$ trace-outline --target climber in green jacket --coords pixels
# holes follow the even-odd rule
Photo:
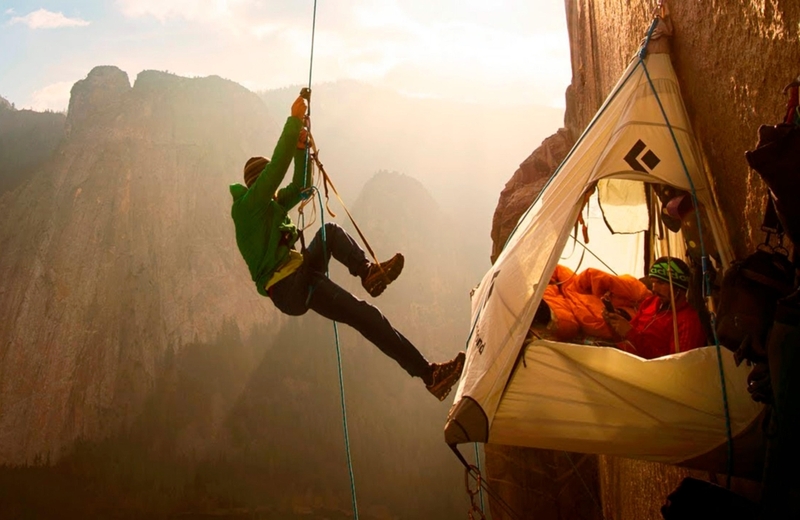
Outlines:
[[[430,392],[440,400],[444,400],[460,376],[466,355],[461,351],[453,360],[443,363],[429,363],[416,347],[391,325],[387,318],[374,306],[354,296],[326,277],[328,263],[331,256],[347,267],[351,275],[359,277],[364,288],[373,297],[380,295],[401,272],[404,264],[403,256],[399,254],[380,264],[370,263],[364,252],[344,229],[333,223],[328,223],[317,232],[305,251],[297,251],[298,230],[287,213],[308,195],[311,185],[306,166],[309,137],[302,124],[308,107],[302,95],[295,102],[270,160],[263,157],[251,157],[244,166],[244,185],[234,184],[229,188],[233,199],[231,214],[235,225],[237,245],[259,293],[270,298],[279,311],[289,315],[302,315],[310,309],[327,318],[352,326],[414,377],[421,377]],[[294,172],[291,182],[280,188],[292,159],[294,159]]]

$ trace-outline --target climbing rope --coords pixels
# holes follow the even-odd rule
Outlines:
[[[355,483],[348,428],[341,351],[338,325],[335,320],[333,323],[337,362],[337,369],[340,393],[340,402],[342,413],[343,432],[348,471],[351,488],[351,498],[353,510],[354,520],[359,519]],[[317,0],[314,0],[313,10],[308,85],[300,94],[308,101],[308,111],[306,115],[305,122],[307,128],[304,185],[307,185],[309,170],[310,148],[309,144],[313,144],[310,126],[311,104],[311,91],[316,24]],[[312,186],[312,190],[306,192],[307,198],[315,190],[319,200],[323,248],[323,257],[327,259],[327,241],[321,195],[317,189]],[[299,208],[301,221],[304,225],[305,219],[302,210],[303,204]],[[309,300],[313,291],[313,286],[309,291]],[[329,277],[329,270],[326,265],[326,276]]]
[[[703,297],[709,312],[716,350],[721,387],[725,422],[727,446],[727,472],[726,487],[730,489],[731,478],[733,470],[733,439],[729,405],[720,343],[716,330],[716,319],[711,292],[710,274],[708,268],[708,258],[705,247],[703,229],[695,187],[673,129],[670,123],[663,105],[644,61],[647,45],[661,16],[655,16],[639,54],[639,62],[644,72],[668,129],[685,174],[690,186],[690,192],[695,210],[695,214],[698,231],[701,253],[701,261],[703,281]]]
[[[340,402],[342,413],[342,422],[348,471],[351,487],[351,497],[354,515],[354,520],[359,520],[355,483],[349,436],[349,430],[347,420],[346,403],[343,374],[341,348],[337,322],[333,321],[334,334],[337,362],[337,370],[339,383],[340,397]],[[322,243],[323,245],[323,258],[327,258],[327,239],[324,218],[324,212],[320,209],[321,217]],[[320,208],[322,207],[322,200],[319,190],[312,186],[313,191],[315,191],[319,200]],[[308,300],[310,299],[313,292],[313,285],[309,290]],[[326,277],[330,276],[328,267],[326,265]]]
[[[312,23],[311,40],[310,56],[309,65],[308,90],[310,94],[312,82],[313,63],[315,40],[316,21],[317,7],[317,0],[315,0],[313,7]],[[310,102],[308,115],[310,116]]]
[[[476,443],[473,443],[474,447],[476,464],[480,473],[481,467],[481,463],[480,454],[477,441]],[[483,490],[481,487],[479,495],[480,501],[480,508],[482,512],[485,508]],[[468,490],[469,493],[469,486],[467,486]]]
[[[313,69],[315,38],[316,26],[317,0],[314,0],[313,9],[310,52],[308,82],[307,87],[301,91],[301,95],[306,99],[308,107],[305,123],[307,128],[305,168],[304,187],[308,178],[309,154],[309,141],[311,141],[310,116],[311,116],[311,92]]]
[[[469,464],[455,445],[450,445],[451,449],[465,468],[465,483],[466,491],[470,499],[470,508],[468,512],[468,520],[485,520],[485,506],[482,491],[486,492],[504,511],[512,520],[522,520],[524,516],[515,511],[496,491],[492,489],[482,476],[480,465],[480,460],[477,443],[475,444],[476,465]],[[571,458],[568,452],[563,452],[569,462],[587,494],[600,513],[601,518],[606,518],[603,509]],[[474,479],[476,485],[473,489],[470,484],[470,478]],[[476,497],[480,498],[480,506],[476,501]]]
[[[375,263],[382,270],[380,263],[371,247],[330,179],[319,158],[319,152],[311,132],[311,93],[316,24],[317,0],[315,0],[313,10],[308,83],[307,87],[301,90],[301,96],[308,101],[308,110],[304,122],[307,130],[306,141],[306,153],[304,179],[304,186],[308,184],[309,166],[311,162],[312,185],[313,183],[313,164],[318,168],[322,176],[326,199],[325,205],[332,217],[336,216],[328,204],[328,185],[332,189],[355,228]],[[301,218],[304,222],[303,210],[306,204],[305,200],[299,207]]]

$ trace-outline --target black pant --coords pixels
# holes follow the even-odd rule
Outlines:
[[[427,375],[430,370],[427,360],[401,333],[394,329],[388,320],[375,306],[357,298],[329,279],[325,274],[331,256],[347,267],[350,273],[355,277],[367,262],[364,252],[346,231],[334,223],[326,223],[325,228],[325,240],[321,228],[316,234],[304,254],[304,262],[297,271],[271,287],[270,296],[275,306],[285,314],[298,316],[310,309],[327,318],[353,327],[382,351],[394,360],[412,376],[421,377]]]

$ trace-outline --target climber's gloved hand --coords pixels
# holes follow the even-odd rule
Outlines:
[[[306,101],[303,97],[299,96],[294,102],[291,108],[291,116],[303,120],[307,111],[307,105]]]

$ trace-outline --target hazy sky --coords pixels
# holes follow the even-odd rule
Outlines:
[[[127,72],[132,83],[141,69],[165,70],[185,76],[219,75],[256,90],[308,83],[314,0],[143,0],[1,1],[0,6],[0,95],[22,108],[63,110],[67,107],[70,87],[97,65],[115,65]],[[571,77],[563,0],[318,0],[312,84],[340,79],[356,79],[421,96],[451,96],[466,100],[564,106],[564,91]]]

